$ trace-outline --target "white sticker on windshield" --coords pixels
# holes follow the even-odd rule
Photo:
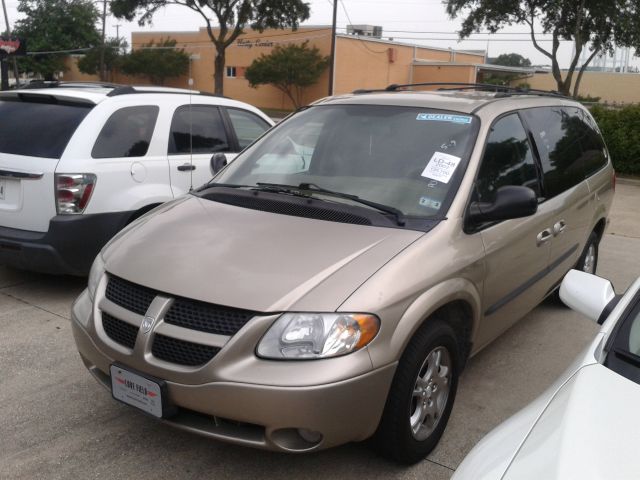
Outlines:
[[[444,183],[448,183],[456,169],[461,159],[462,158],[441,152],[435,152],[427,165],[421,175],[424,177]]]

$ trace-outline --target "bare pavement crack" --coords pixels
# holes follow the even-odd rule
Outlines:
[[[10,287],[8,286],[0,289],[0,294],[13,299],[19,302],[32,307],[60,318],[68,321],[72,320],[68,317],[64,316],[35,304],[28,302],[21,298],[1,290],[3,290]]]

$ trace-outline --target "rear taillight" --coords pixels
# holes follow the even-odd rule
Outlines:
[[[617,172],[613,171],[612,176],[612,187],[615,192],[616,186],[616,182],[617,180],[616,173]]]
[[[89,201],[96,182],[96,176],[93,174],[55,174],[56,190],[56,206],[58,214],[79,214],[83,212]]]

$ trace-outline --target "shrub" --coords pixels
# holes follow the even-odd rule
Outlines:
[[[602,132],[613,162],[614,167],[618,173],[633,175],[640,175],[640,105],[632,105],[623,107],[619,109],[610,109],[596,104],[590,109]]]

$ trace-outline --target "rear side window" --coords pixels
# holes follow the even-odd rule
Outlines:
[[[527,134],[517,114],[511,114],[498,120],[493,126],[488,138],[476,184],[476,200],[485,203],[494,203],[496,191],[503,186],[527,186],[540,195],[538,175]]]
[[[270,128],[270,125],[258,116],[250,112],[238,109],[227,108],[227,111],[237,137],[240,149],[244,149],[263,133]]]
[[[184,105],[176,109],[172,121],[168,154],[177,154],[230,152],[230,148],[225,128],[219,109],[215,106],[195,105]]]
[[[92,150],[92,158],[109,158],[140,157],[145,156],[148,150],[160,108],[156,106],[134,106],[123,108],[113,113],[106,122],[100,133]]]
[[[57,159],[61,157],[73,133],[91,109],[90,105],[59,104],[54,101],[47,102],[47,97],[42,97],[39,102],[34,94],[33,101],[0,101],[0,153]]]
[[[582,181],[589,175],[606,164],[606,156],[603,142],[599,134],[585,112],[575,107],[543,107],[524,110],[522,113],[532,131],[541,160],[544,177],[545,194],[549,199],[576,185]]]

